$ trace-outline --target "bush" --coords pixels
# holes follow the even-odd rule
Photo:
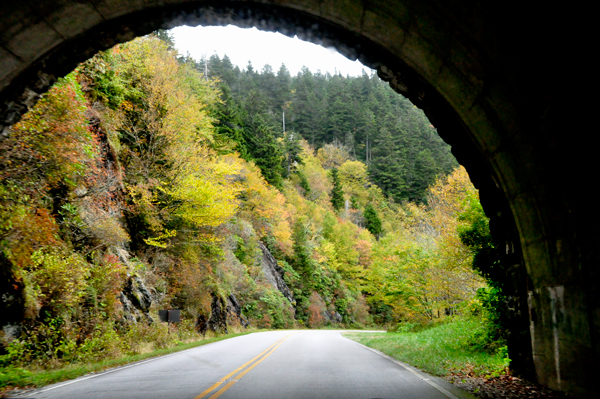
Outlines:
[[[89,266],[81,256],[75,253],[69,253],[61,248],[48,247],[34,252],[31,257],[33,265],[24,275],[28,292],[28,307],[33,308],[47,308],[56,313],[70,309],[76,306],[85,292],[86,284],[86,279],[89,275]]]
[[[117,357],[122,354],[123,346],[123,342],[120,336],[114,328],[113,324],[109,322],[106,322],[97,326],[92,336],[86,339],[78,349],[78,353],[77,360],[84,362],[88,362]]]
[[[270,289],[265,292],[265,294],[259,299],[265,304],[265,308],[262,313],[266,313],[270,316],[271,322],[270,328],[280,329],[283,328],[289,328],[294,326],[294,318],[293,311],[290,304],[280,292]]]
[[[489,351],[491,353],[498,353],[506,347],[505,332],[502,323],[502,317],[501,312],[505,306],[505,301],[504,297],[499,289],[494,287],[480,288],[477,292],[476,298],[480,305],[479,307],[475,306],[472,312],[481,314],[481,328],[474,332],[472,339],[470,343],[473,347]]]
[[[47,364],[58,363],[64,359],[69,360],[73,357],[76,350],[76,343],[68,334],[68,330],[65,325],[64,321],[60,318],[52,318],[48,317],[44,323],[38,323],[26,325],[20,337],[12,341],[4,348],[7,354],[3,356],[2,362],[6,365],[15,365],[20,366],[31,363],[36,363],[43,366]]]
[[[325,304],[320,296],[314,291],[309,298],[310,303],[308,307],[308,323],[311,328],[316,328],[324,326],[328,320],[323,316],[327,311]]]

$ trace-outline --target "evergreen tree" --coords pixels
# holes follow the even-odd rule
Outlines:
[[[275,98],[274,98],[276,106],[285,111],[289,111],[291,104],[291,87],[292,79],[290,74],[287,68],[282,64],[277,74],[276,81],[277,89],[275,93]]]
[[[333,187],[331,192],[331,196],[330,200],[332,205],[334,209],[338,211],[344,207],[344,195],[342,187],[340,182],[337,168],[333,168],[331,171],[331,176]]]
[[[167,44],[167,48],[170,50],[175,50],[175,45],[174,36],[170,31],[163,29],[159,29],[153,32],[153,34],[160,40]]]
[[[377,138],[374,143],[373,154],[373,160],[370,166],[370,176],[387,194],[399,202],[404,199],[403,194],[405,190],[405,185],[404,178],[406,175],[404,168],[404,161],[401,151],[396,144],[396,137],[385,127],[380,130]]]
[[[211,111],[211,115],[214,119],[215,140],[222,142],[227,141],[224,147],[229,147],[240,154],[243,159],[252,159],[244,133],[243,124],[243,113],[238,103],[232,97],[231,90],[227,84],[221,85],[221,102],[215,105]],[[228,140],[223,140],[224,137]]]
[[[307,196],[311,191],[310,185],[305,175],[299,171],[298,170],[297,174],[300,180],[299,184],[300,186],[304,191],[304,195]]]
[[[267,64],[259,72],[249,63],[242,72],[227,58],[214,55],[209,59],[198,62],[196,68],[205,73],[204,63],[208,62],[208,77],[221,79],[220,86],[225,104],[216,107],[217,130],[235,143],[233,149],[240,152],[245,160],[253,160],[274,184],[293,172],[295,144],[285,139],[282,127],[282,112],[285,112],[286,130],[297,132],[296,139],[302,137],[317,149],[336,140],[346,146],[352,157],[367,164],[372,181],[397,202],[409,201],[426,202],[426,187],[433,183],[438,175],[446,175],[457,166],[448,146],[443,142],[422,112],[406,99],[394,92],[374,74],[364,74],[359,77],[346,77],[312,72],[305,67],[293,78],[283,63],[277,73]],[[266,170],[275,164],[275,170]]]
[[[365,220],[365,226],[375,237],[379,237],[382,232],[382,223],[379,217],[375,208],[369,203],[365,207],[363,215]]]
[[[264,177],[268,182],[276,187],[281,188],[282,184],[282,177],[283,173],[282,162],[283,157],[281,145],[277,140],[271,129],[259,122],[249,126],[244,130],[245,134],[245,139],[248,144],[248,149],[252,158],[261,171]]]
[[[302,149],[300,145],[300,136],[294,132],[284,132],[284,143],[283,148],[285,156],[284,157],[284,177],[288,178],[294,170],[296,165],[302,162],[302,160],[300,156]]]

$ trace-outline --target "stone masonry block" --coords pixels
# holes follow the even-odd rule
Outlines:
[[[70,38],[98,24],[103,21],[102,17],[94,7],[93,3],[77,2],[66,0],[55,0],[52,4],[46,3],[42,3],[36,6],[39,12],[44,18],[59,34],[65,38]]]

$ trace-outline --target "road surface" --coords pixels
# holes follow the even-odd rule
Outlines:
[[[419,374],[353,341],[342,337],[341,331],[271,331],[240,336],[161,357],[110,370],[106,372],[48,386],[17,397],[41,399],[57,398],[66,399],[160,399],[167,398],[182,399],[293,398],[354,399],[391,398],[414,399],[454,399],[464,396],[439,382]]]

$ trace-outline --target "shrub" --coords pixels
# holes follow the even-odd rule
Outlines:
[[[311,328],[316,328],[321,327],[325,325],[327,321],[324,316],[327,310],[325,304],[320,296],[315,292],[313,292],[310,297],[310,303],[308,309],[308,323]]]
[[[64,249],[53,247],[47,247],[34,252],[31,257],[33,265],[30,269],[24,272],[24,277],[29,294],[28,299],[30,308],[47,308],[56,313],[71,309],[77,305],[84,294],[87,284],[86,279],[89,275],[89,266],[79,254],[71,253]]]

